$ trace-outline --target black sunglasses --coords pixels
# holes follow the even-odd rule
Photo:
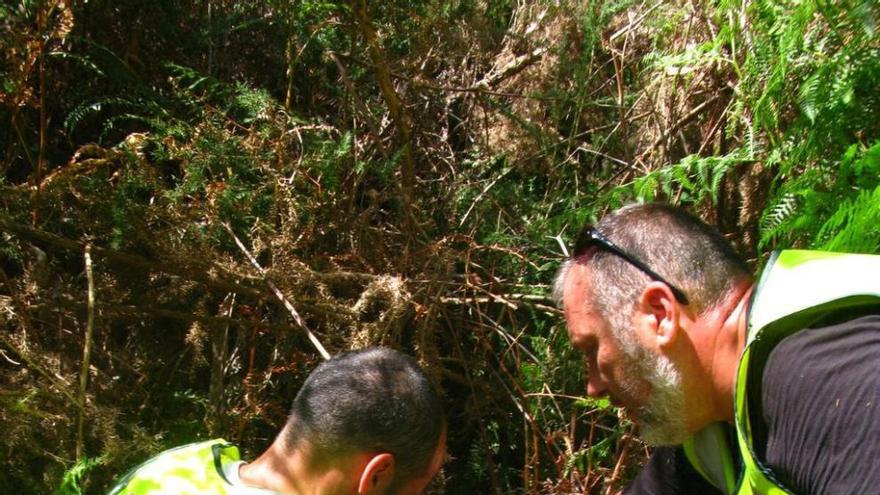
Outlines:
[[[580,233],[576,241],[572,257],[576,258],[585,253],[589,248],[594,246],[608,252],[616,255],[622,258],[651,277],[653,280],[661,282],[667,285],[670,289],[678,302],[686,306],[689,302],[684,292],[651,269],[644,263],[634,256],[629,254],[620,248],[606,237],[602,233],[590,226],[586,226]]]

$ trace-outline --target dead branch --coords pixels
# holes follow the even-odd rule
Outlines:
[[[0,333],[0,343],[4,344],[7,348],[15,354],[26,364],[28,368],[36,372],[47,380],[71,402],[75,407],[80,408],[80,402],[74,398],[68,390],[70,386],[62,376],[52,373],[42,365],[34,358],[32,358],[26,349],[21,349],[11,340],[4,335]],[[19,296],[13,285],[0,266],[0,281],[7,287],[13,304],[22,323],[25,337],[33,331],[31,320],[26,310],[26,306]],[[4,355],[9,361],[8,356]]]
[[[623,444],[619,455],[610,479],[607,483],[606,488],[605,495],[612,495],[614,486],[622,473],[622,469],[628,456],[630,448],[633,442],[632,435],[629,433],[625,433],[622,437],[621,441]]]
[[[212,341],[212,351],[211,374],[209,385],[207,418],[215,424],[222,413],[222,402],[224,389],[225,367],[228,351],[228,335],[232,325],[228,323],[214,329]],[[225,313],[225,317],[231,319],[235,305],[236,293],[229,293],[221,305],[220,310]]]
[[[84,413],[86,401],[86,394],[91,354],[91,348],[94,326],[95,304],[95,288],[92,263],[91,252],[92,247],[90,243],[85,246],[84,259],[88,287],[87,304],[88,307],[86,328],[83,346],[83,355],[80,375],[79,390],[79,401],[80,405],[77,420],[76,459],[79,460],[83,458],[83,433]]]
[[[471,392],[470,396],[473,406],[477,413],[476,417],[482,445],[484,449],[486,462],[488,469],[490,484],[492,489],[491,495],[499,495],[501,491],[494,460],[490,448],[491,443],[484,424],[484,416],[479,398],[484,395],[478,393],[470,368],[467,366],[463,366],[468,385]],[[459,334],[456,332],[452,332],[452,336],[461,362],[466,363],[467,361]],[[448,314],[442,313],[450,326],[453,326],[449,319]]]
[[[26,311],[24,311],[26,305],[19,295],[11,280],[7,276],[5,271],[0,265],[0,283],[6,287],[13,305],[16,310],[18,315],[21,319],[22,327],[24,331],[25,335],[32,333],[33,327],[29,316]]]
[[[266,277],[267,273],[235,234],[227,222],[222,224],[227,231],[233,238],[236,244],[251,263],[264,278],[264,280],[276,296],[290,313],[297,324],[305,331],[308,338],[319,353],[325,360],[330,360],[330,355],[321,343],[308,327],[297,311],[290,302],[272,281]]]
[[[164,318],[187,322],[196,322],[213,327],[223,327],[229,325],[240,328],[250,328],[254,326],[251,321],[224,316],[209,316],[160,307],[141,305],[130,305],[102,302],[97,304],[96,308],[104,318],[135,319],[157,319]],[[305,304],[299,303],[300,307],[309,314],[320,315],[327,318],[342,316],[354,317],[353,313],[347,308],[342,306],[329,304]],[[87,309],[85,304],[75,301],[62,299],[50,304],[36,304],[28,305],[25,309],[29,311],[39,311],[51,309],[63,308],[74,311],[82,311]],[[298,327],[289,325],[273,325],[260,323],[260,327],[273,332],[296,332],[300,331]]]
[[[660,136],[638,156],[637,161],[641,161],[645,158],[670,137],[683,127],[702,113],[713,103],[723,96],[725,92],[719,92],[710,98],[704,101],[695,107],[687,114],[680,119]]]
[[[121,152],[114,150],[109,150],[94,144],[87,144],[80,147],[73,155],[66,165],[55,170],[41,179],[40,183],[34,187],[45,189],[53,183],[63,178],[68,177],[91,173],[99,169],[116,163],[122,156]]]
[[[401,137],[404,148],[404,159],[403,188],[407,196],[407,203],[411,194],[414,178],[414,166],[412,154],[412,133],[411,124],[404,105],[394,88],[391,78],[391,72],[387,63],[384,52],[378,40],[367,10],[366,0],[351,0],[351,7],[357,19],[358,26],[367,46],[368,52],[373,63],[377,79],[383,98],[388,106],[389,111]]]
[[[637,18],[625,26],[614,33],[609,37],[609,41],[614,42],[616,38],[629,33],[629,32],[642,23],[649,14],[662,5],[665,2],[660,2],[658,1],[644,12]]]
[[[70,384],[65,381],[64,378],[50,372],[43,366],[30,356],[28,352],[19,348],[15,343],[2,334],[0,334],[0,342],[24,361],[28,368],[36,372],[50,382],[55,388],[59,392],[68,400],[70,404],[77,408],[81,407],[79,401],[68,391]]]
[[[492,294],[488,296],[464,297],[442,297],[438,300],[445,305],[456,306],[476,304],[499,303],[515,310],[521,307],[515,301],[521,301],[526,304],[533,306],[537,309],[550,314],[559,315],[563,314],[559,309],[547,304],[542,304],[536,301],[545,301],[549,303],[548,298],[544,296],[519,294],[503,295]]]
[[[471,93],[475,94],[508,98],[514,98],[538,100],[543,101],[559,101],[564,98],[556,96],[537,95],[489,90],[487,86],[481,85],[482,80],[470,86],[452,86],[433,83],[418,77],[412,77],[393,71],[389,74],[395,79],[409,82],[413,87],[430,90],[453,93]],[[336,56],[352,62],[363,67],[375,70],[375,65],[369,63],[347,54],[333,52]],[[514,75],[532,63],[540,59],[540,57],[531,60],[527,60],[525,64],[517,68],[518,70],[505,73],[505,77],[491,78],[492,84],[497,84],[501,82],[507,77]]]
[[[151,272],[159,272],[202,284],[208,288],[228,292],[234,292],[259,299],[273,299],[271,291],[249,284],[254,281],[234,282],[213,274],[212,271],[220,268],[208,263],[190,266],[183,266],[167,262],[161,262],[97,246],[92,246],[92,255],[113,262]],[[85,243],[70,239],[16,223],[7,216],[0,214],[0,229],[8,232],[37,245],[68,251],[81,252],[85,247]],[[377,277],[368,273],[346,272],[338,272],[322,273],[304,269],[306,278],[314,278],[328,284],[343,283],[368,284]]]
[[[490,88],[495,86],[501,82],[521,72],[526,68],[541,58],[549,50],[545,47],[539,47],[526,54],[517,57],[497,72],[492,72],[472,86],[474,88]]]
[[[204,268],[196,269],[163,263],[101,247],[92,246],[92,255],[146,271],[156,271],[198,282],[212,288],[230,292],[234,292],[259,298],[267,298],[266,291],[221,279]],[[17,224],[8,217],[0,214],[0,230],[4,230],[35,244],[70,251],[81,252],[85,247],[85,243],[66,238],[33,228]]]
[[[339,56],[334,52],[330,52],[330,56],[334,61],[340,73],[340,77],[354,102],[358,110],[363,116],[375,144],[386,161],[389,157],[388,152],[381,140],[381,134],[377,125],[366,105],[360,97],[353,83],[349,77],[347,69],[342,63]]]

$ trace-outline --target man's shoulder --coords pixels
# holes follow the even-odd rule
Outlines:
[[[880,355],[880,308],[872,308],[868,312],[855,315],[840,314],[832,315],[825,320],[787,336],[770,350],[763,371],[762,379],[765,398],[789,396],[793,399],[809,399],[798,393],[799,388],[814,391],[830,388],[857,386],[861,382],[860,378],[872,379],[876,377],[876,363]]]
[[[880,369],[876,364],[880,358],[880,312],[831,315],[825,320],[788,336],[776,345],[769,354],[761,377],[760,420],[753,424],[756,453],[788,486],[805,493],[865,493],[864,489],[877,481],[876,476],[866,474],[877,470],[880,451],[880,417],[877,400],[880,390]]]
[[[224,493],[222,488],[226,484],[220,467],[223,459],[235,460],[239,458],[237,448],[221,438],[207,441],[193,443],[173,448],[160,453],[131,470],[109,491],[107,495],[147,495],[163,493],[193,494]]]

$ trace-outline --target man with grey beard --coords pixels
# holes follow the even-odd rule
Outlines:
[[[641,437],[656,448],[648,463],[624,494],[720,493],[729,494],[829,494],[880,493],[880,272],[880,257],[806,251],[774,252],[757,284],[744,261],[715,229],[679,208],[662,204],[642,204],[621,208],[581,231],[570,258],[564,262],[554,281],[554,296],[563,308],[572,345],[584,353],[589,367],[587,393],[595,397],[607,396],[638,424]]]

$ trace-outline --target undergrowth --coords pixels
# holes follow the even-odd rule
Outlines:
[[[325,0],[190,4],[161,0],[152,4],[24,0],[0,7],[4,72],[0,72],[0,223],[0,425],[4,458],[0,480],[10,492],[101,493],[123,472],[164,448],[217,435],[240,444],[246,459],[265,449],[283,422],[290,399],[319,358],[228,232],[227,224],[332,353],[364,345],[391,345],[416,356],[443,392],[449,417],[449,461],[438,492],[514,494],[609,493],[629,481],[649,453],[607,400],[585,398],[583,367],[549,294],[553,276],[580,225],[631,201],[669,201],[685,206],[720,228],[758,267],[773,248],[798,247],[876,253],[880,244],[880,131],[878,6],[867,0],[787,2],[721,0],[709,3],[608,1],[385,2],[369,6],[367,25],[355,18],[348,3]],[[93,354],[84,398],[78,390],[86,316],[83,253],[87,243],[94,249],[98,307]],[[75,412],[85,403],[84,442],[77,446]]]

